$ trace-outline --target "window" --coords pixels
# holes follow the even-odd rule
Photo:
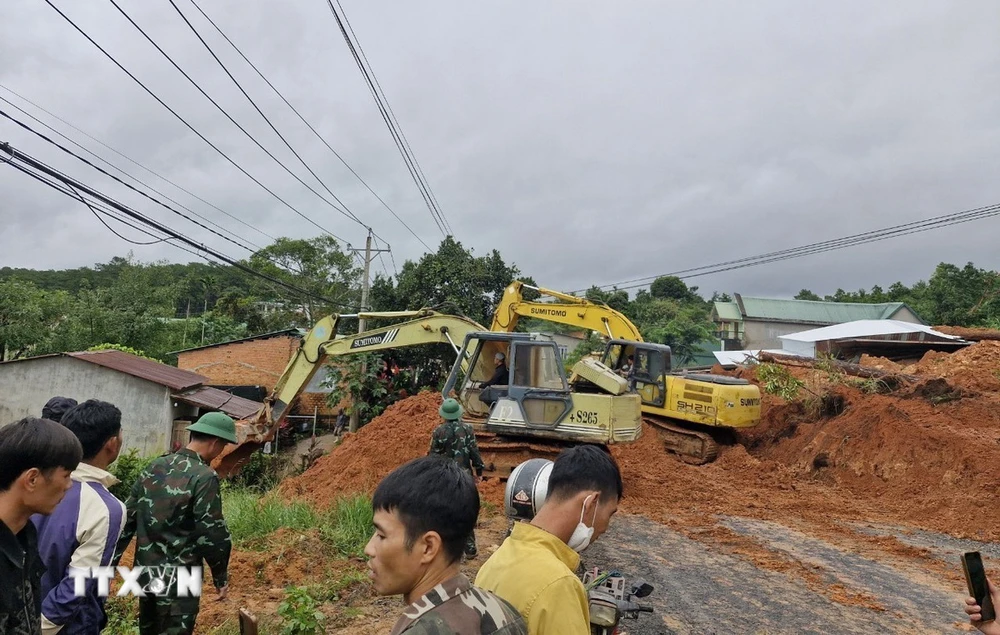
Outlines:
[[[515,354],[512,383],[517,386],[558,390],[566,390],[566,385],[559,367],[556,347],[549,343],[518,343],[514,345]]]

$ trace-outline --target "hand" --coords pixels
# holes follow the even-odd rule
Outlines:
[[[970,620],[970,624],[986,635],[1000,635],[1000,625],[996,621],[982,622],[980,613],[981,608],[973,597],[966,597],[965,605],[964,609]],[[987,578],[989,592],[995,607],[1000,599],[1000,590]]]
[[[228,584],[216,590],[218,595],[217,600],[222,601],[226,599],[228,594]]]

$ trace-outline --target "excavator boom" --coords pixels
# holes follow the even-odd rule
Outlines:
[[[505,290],[492,322],[492,331],[514,332],[521,317],[541,319],[599,333],[608,339],[602,361],[608,367],[625,372],[626,360],[634,359],[628,370],[631,385],[641,397],[644,420],[660,430],[668,450],[693,463],[705,463],[714,459],[718,450],[716,437],[733,429],[756,426],[760,419],[760,393],[758,388],[745,380],[707,374],[690,375],[671,373],[669,346],[645,343],[638,329],[625,315],[606,305],[563,293],[514,281]],[[524,300],[524,289],[530,289],[555,301]]]
[[[506,288],[494,315],[491,330],[497,332],[515,332],[520,317],[535,318],[567,325],[582,329],[595,331],[609,338],[627,339],[640,342],[644,340],[635,325],[624,315],[610,307],[556,291],[528,285],[520,281],[515,281]],[[523,292],[525,288],[536,291],[542,295],[554,298],[559,302],[542,302],[523,300]]]
[[[216,460],[216,468],[220,475],[225,476],[235,471],[252,453],[273,437],[292,404],[323,365],[325,358],[391,349],[441,343],[448,343],[457,353],[467,334],[485,330],[481,325],[467,318],[442,314],[429,310],[416,311],[333,315],[321,319],[306,335],[262,407],[254,416],[237,424],[238,445],[230,447],[229,451]],[[372,319],[388,319],[411,318],[407,321],[357,334],[337,336],[337,328],[341,319],[357,317]]]

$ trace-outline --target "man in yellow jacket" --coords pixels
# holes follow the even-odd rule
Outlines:
[[[476,586],[492,592],[511,603],[527,622],[530,635],[590,635],[588,598],[582,582],[574,573],[580,562],[579,554],[607,530],[611,518],[617,510],[623,487],[619,468],[608,453],[595,446],[581,445],[563,451],[555,460],[549,479],[548,494],[544,503],[530,523],[516,523],[511,534],[481,568],[475,582]]]

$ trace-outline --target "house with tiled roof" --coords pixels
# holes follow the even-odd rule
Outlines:
[[[894,320],[922,325],[926,324],[912,308],[901,302],[871,304],[763,298],[734,294],[734,300],[727,302],[715,302],[712,311],[712,321],[716,324],[718,337],[723,341],[726,350],[743,349],[780,349],[782,345],[781,336],[816,328],[860,320]]]
[[[113,403],[122,413],[124,449],[136,448],[143,456],[155,456],[187,443],[188,434],[184,428],[206,412],[221,411],[238,420],[254,416],[262,404],[207,385],[205,376],[117,350],[104,350],[51,354],[9,361],[0,364],[0,426],[31,416],[40,417],[43,405],[53,396],[69,397],[79,402],[96,399]]]

